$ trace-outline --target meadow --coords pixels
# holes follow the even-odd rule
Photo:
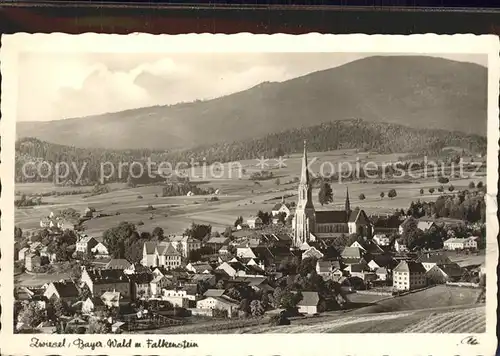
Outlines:
[[[112,183],[110,193],[93,196],[82,194],[58,196],[54,195],[43,198],[43,205],[33,207],[17,208],[15,212],[15,224],[25,230],[38,229],[40,219],[52,212],[70,207],[82,212],[88,207],[93,207],[107,216],[87,221],[84,226],[88,234],[98,237],[107,229],[123,221],[140,223],[139,230],[150,231],[157,226],[162,227],[166,234],[179,234],[193,222],[213,225],[213,229],[222,232],[228,225],[232,225],[239,215],[246,219],[261,210],[270,211],[273,205],[281,200],[281,196],[290,196],[286,201],[295,201],[296,190],[302,162],[301,154],[286,156],[284,166],[278,167],[278,160],[270,159],[265,164],[265,169],[273,173],[273,179],[254,181],[250,179],[251,174],[261,170],[257,160],[245,160],[238,163],[227,163],[213,170],[214,166],[200,167],[185,170],[192,182],[197,182],[204,187],[211,187],[219,190],[218,201],[208,201],[209,196],[190,196],[162,197],[162,185],[150,185],[128,188],[122,183]],[[426,201],[435,200],[439,193],[429,194],[428,189],[440,187],[435,176],[397,182],[388,179],[386,184],[379,178],[349,181],[333,181],[331,185],[333,190],[333,203],[321,207],[318,201],[318,188],[313,189],[313,201],[317,210],[343,209],[347,186],[352,207],[360,207],[369,213],[390,213],[397,209],[407,209],[412,201],[418,199]],[[317,174],[322,166],[344,167],[348,164],[355,166],[357,162],[364,163],[369,161],[381,165],[398,161],[404,154],[394,154],[388,155],[358,152],[354,150],[340,150],[308,154],[311,165],[311,174]],[[16,183],[16,192],[28,195],[43,192],[77,190],[87,191],[91,187],[56,187],[49,183]],[[471,180],[477,182],[484,179],[485,172],[483,168],[474,179],[452,179],[445,187],[452,184],[456,190],[466,189]],[[386,196],[390,189],[395,189],[398,195],[391,199]],[[145,210],[150,205],[156,209],[152,211]],[[385,192],[385,198],[380,197],[381,192]],[[362,193],[365,199],[359,199]],[[422,188],[424,193],[420,194]]]

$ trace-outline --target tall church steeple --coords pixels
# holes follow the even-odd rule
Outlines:
[[[351,210],[349,196],[348,187],[346,187],[346,197],[345,206],[345,210],[348,216],[350,215]]]
[[[294,235],[294,244],[298,247],[304,242],[310,241],[310,233],[315,231],[315,212],[312,200],[312,188],[310,181],[308,168],[307,151],[306,141],[304,141],[304,151],[302,161],[301,177],[298,188],[298,200],[293,223]]]

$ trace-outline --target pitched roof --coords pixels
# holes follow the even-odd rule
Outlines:
[[[356,208],[351,212],[349,217],[348,222],[356,222],[360,215],[365,214],[364,211],[358,208]]]
[[[343,251],[342,253],[342,257],[355,258],[361,258],[362,256],[362,251],[360,248],[356,247],[346,247]]]
[[[445,239],[444,243],[465,243],[472,240],[473,241],[475,241],[475,239],[467,238],[450,238],[446,240]]]
[[[212,271],[213,269],[211,265],[207,263],[193,263],[191,264],[192,268],[198,273],[206,271],[204,270]]]
[[[319,260],[321,261],[317,261],[317,268],[319,269],[319,273],[327,273],[332,271],[332,263],[329,261],[323,261]]]
[[[229,238],[223,237],[212,237],[206,242],[209,244],[227,244],[229,242]]]
[[[139,273],[135,274],[132,274],[128,276],[130,281],[137,284],[147,284],[151,282],[153,278],[153,275],[149,273]]]
[[[451,277],[458,277],[462,276],[462,268],[456,263],[448,263],[446,264],[438,264],[437,266],[447,275]]]
[[[66,281],[68,282],[53,282],[53,284],[58,293],[61,298],[69,298],[76,297],[80,294],[75,284],[71,281]]]
[[[156,247],[156,243],[154,242],[145,242],[144,245],[146,250],[146,254],[154,254],[155,252]]]
[[[420,230],[425,231],[431,228],[434,224],[434,222],[430,221],[418,221],[417,224],[417,226]]]
[[[348,218],[347,212],[342,210],[338,211],[330,210],[328,211],[316,211],[316,223],[318,224],[329,223],[347,223],[349,219]]]
[[[427,263],[431,263],[442,264],[451,263],[451,261],[444,253],[438,252],[429,252],[425,253],[425,252],[421,254],[420,255],[416,261],[418,262]]]
[[[390,216],[392,217],[379,217],[373,220],[373,225],[374,229],[379,228],[390,228],[395,229],[399,228],[400,224],[400,222],[399,218],[395,216]]]
[[[422,264],[423,263],[412,261],[402,261],[395,267],[394,272],[402,272],[421,273],[425,273],[426,271]]]
[[[319,302],[319,296],[317,292],[305,291],[301,291],[302,296],[302,300],[296,305],[303,306],[317,306]]]
[[[162,243],[158,245],[158,252],[160,255],[169,256],[181,256],[181,253],[175,249],[171,243]]]
[[[118,269],[101,269],[97,270],[87,270],[88,275],[94,284],[122,283],[128,283],[129,281],[128,277],[122,270]]]
[[[112,259],[106,264],[105,268],[108,269],[126,269],[128,268],[133,264],[131,263],[125,259]]]
[[[78,241],[76,242],[79,243],[83,243],[87,244],[93,239],[97,241],[94,237],[86,235],[84,236]]]
[[[275,204],[272,209],[274,211],[280,210],[283,207],[281,206],[285,206],[288,210],[290,208],[290,204],[286,203],[284,203],[280,202],[280,203]]]
[[[225,291],[224,289],[208,289],[203,295],[206,297],[219,297],[223,295]]]

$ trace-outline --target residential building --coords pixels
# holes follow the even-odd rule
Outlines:
[[[30,253],[29,247],[25,247],[21,249],[20,249],[18,253],[18,260],[22,261],[25,260],[25,256]]]
[[[251,230],[252,229],[258,228],[263,226],[263,222],[261,218],[256,216],[252,216],[247,219],[247,224]]]
[[[173,287],[174,283],[172,279],[166,276],[160,275],[153,275],[152,279],[150,283],[150,293],[152,297],[155,297],[161,295],[163,289],[167,289]]]
[[[389,278],[389,274],[386,268],[382,267],[375,269],[375,273],[377,277],[377,280],[383,281],[387,281]]]
[[[364,255],[364,250],[358,247],[347,247],[342,251],[341,256],[342,258],[349,261],[359,261]]]
[[[340,270],[340,265],[339,261],[329,260],[318,260],[316,264],[316,270],[317,274],[321,276],[325,279],[326,279],[332,276],[336,271],[340,271],[341,276],[343,274]]]
[[[308,314],[310,315],[319,313],[318,312],[318,305],[320,300],[319,296],[317,292],[306,291],[302,291],[301,294],[302,294],[302,298],[297,305],[299,313]]]
[[[420,254],[416,260],[416,262],[421,262],[424,267],[427,271],[431,270],[433,267],[439,264],[450,264],[451,260],[442,252],[438,251],[430,252],[424,252]]]
[[[457,250],[472,249],[476,250],[477,248],[477,242],[475,238],[470,237],[468,238],[451,238],[443,242],[444,246],[445,249],[450,250]]]
[[[380,246],[389,246],[390,244],[390,239],[387,235],[383,234],[377,234],[373,236],[373,241],[374,241]]]
[[[91,251],[95,258],[108,258],[109,256],[109,252],[107,248],[103,243],[100,242],[92,248]]]
[[[456,263],[449,263],[445,264],[440,264],[434,265],[431,269],[426,272],[426,278],[432,283],[439,284],[449,282],[455,282],[460,280],[462,276],[462,268]]]
[[[210,296],[196,302],[196,309],[207,309],[212,310],[217,309],[226,310],[230,319],[238,310],[239,306],[238,302],[229,298],[225,296]]]
[[[121,293],[117,291],[106,291],[101,295],[101,299],[105,306],[109,308],[119,308],[124,299]]]
[[[144,299],[142,298],[148,299],[152,294],[150,286],[150,282],[152,281],[154,277],[151,273],[137,273],[128,275],[130,282],[131,299],[133,300],[140,299]]]
[[[394,248],[396,252],[401,253],[408,252],[409,250],[407,245],[403,243],[401,239],[396,239],[395,243],[394,244]]]
[[[181,254],[175,249],[171,243],[167,242],[162,242],[158,243],[152,242],[145,242],[143,249],[143,257],[140,263],[146,266],[151,267],[155,267],[159,266],[164,267],[168,269],[173,269],[181,266]]]
[[[99,244],[98,240],[91,236],[84,235],[81,238],[76,244],[76,248],[75,252],[85,254],[87,254],[91,252],[93,248]]]
[[[130,299],[131,295],[130,290],[130,283],[128,277],[122,270],[116,269],[95,269],[97,270],[83,268],[81,277],[81,281],[87,285],[93,296],[99,297],[106,292],[119,292],[124,299]]]
[[[170,242],[177,251],[181,252],[182,257],[187,258],[190,252],[194,250],[197,250],[201,248],[201,241],[200,241],[189,236],[174,236],[169,238]]]
[[[399,233],[399,229],[401,222],[398,216],[392,215],[393,216],[383,217],[378,216],[372,218],[373,222],[373,232],[374,236],[377,235],[381,235],[390,236]]]
[[[102,311],[106,310],[106,306],[103,301],[100,297],[90,297],[83,301],[81,310],[83,314],[88,314],[93,313],[98,311]]]
[[[152,274],[153,272],[147,267],[139,263],[132,263],[134,264],[130,264],[130,265],[128,268],[124,269],[124,273],[128,275],[132,274],[147,273]]]
[[[425,287],[427,282],[426,279],[426,271],[422,263],[413,261],[401,261],[396,267],[393,271],[393,287],[397,290],[409,290],[421,288]]]
[[[25,255],[25,267],[27,271],[32,271],[36,268],[41,266],[41,258],[39,255],[32,253],[28,253],[30,254]]]
[[[324,254],[317,249],[315,246],[311,247],[307,250],[302,253],[302,260],[306,258],[314,258],[319,260],[320,259],[324,257]]]
[[[79,291],[75,284],[71,281],[64,281],[60,282],[51,282],[47,287],[43,295],[49,300],[60,300],[70,305],[74,303],[78,300],[79,295]]]
[[[168,290],[164,289],[162,293],[161,298],[162,300],[170,302],[174,307],[178,307],[187,308],[189,307],[189,299],[187,293],[187,291],[183,290],[176,289],[172,290]]]
[[[271,212],[273,217],[276,217],[277,215],[282,213],[285,214],[285,220],[291,213],[291,208],[290,204],[286,203],[285,202],[284,198],[283,197],[281,202],[274,205]]]
[[[211,272],[213,269],[211,265],[209,263],[205,262],[192,262],[194,263],[190,263],[186,266],[186,270],[187,270],[194,273],[211,273]]]
[[[213,253],[217,253],[218,250],[224,246],[228,245],[230,241],[230,239],[222,236],[223,237],[210,237],[208,241],[206,241],[205,246],[207,246],[211,248],[213,252]]]
[[[418,220],[416,221],[417,225],[417,228],[425,232],[431,229],[432,228],[436,227],[436,225],[433,221],[423,220]],[[416,219],[415,218],[410,216],[401,223],[399,227],[399,234],[403,234],[406,224],[407,224],[411,221],[415,221]]]

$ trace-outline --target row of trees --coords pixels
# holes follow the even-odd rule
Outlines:
[[[115,168],[115,173],[108,181],[127,181],[129,166],[119,163],[136,161],[146,163],[143,157],[150,157],[152,162],[169,162],[174,166],[180,162],[202,161],[208,164],[215,162],[229,162],[260,157],[278,157],[285,153],[301,152],[305,138],[311,151],[326,151],[338,149],[352,149],[361,147],[365,150],[377,151],[382,153],[407,152],[430,155],[441,153],[444,147],[462,147],[474,152],[486,152],[486,138],[479,136],[456,132],[426,129],[415,129],[395,124],[367,122],[355,118],[355,120],[334,121],[315,126],[288,130],[256,139],[251,139],[229,143],[225,142],[184,150],[179,150],[168,152],[148,149],[128,150],[84,149],[48,143],[34,138],[24,138],[16,141],[16,157],[15,176],[17,182],[34,181],[54,181],[54,175],[49,173],[46,179],[36,173],[36,167],[28,166],[34,170],[25,175],[22,168],[26,162],[40,161],[57,162],[73,162],[78,167],[85,167],[80,183],[87,185],[97,183],[101,178],[101,162],[111,162]],[[67,179],[75,181],[80,178],[75,170],[70,169]],[[122,172],[117,172],[118,167],[122,167]],[[35,173],[35,177],[30,179],[31,173]]]

